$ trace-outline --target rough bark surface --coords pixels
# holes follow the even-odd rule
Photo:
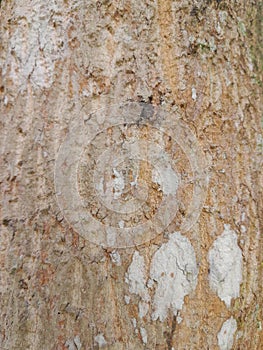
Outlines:
[[[131,1],[38,0],[24,1],[2,0],[0,4],[1,142],[1,190],[2,196],[0,250],[1,281],[0,286],[0,349],[64,350],[69,349],[213,349],[262,349],[262,333],[262,155],[263,141],[260,120],[262,112],[262,82],[260,70],[262,64],[261,9],[257,1],[177,1],[163,0]],[[145,244],[125,249],[104,247],[91,243],[76,232],[66,220],[57,202],[54,181],[55,162],[61,145],[69,131],[71,122],[87,111],[128,100],[164,106],[171,121],[175,113],[193,132],[208,161],[210,178],[206,201],[199,219],[187,233],[176,232],[176,226],[173,222],[164,232]],[[159,198],[153,192],[151,199],[158,204]]]

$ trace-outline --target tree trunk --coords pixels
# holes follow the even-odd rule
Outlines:
[[[254,1],[172,1],[168,0],[126,1],[39,0],[25,1],[1,0],[1,88],[1,184],[2,202],[0,312],[1,318],[0,349],[60,350],[65,349],[221,349],[262,349],[262,337],[262,155],[263,139],[260,125],[262,84],[260,69],[262,64],[262,5]]]

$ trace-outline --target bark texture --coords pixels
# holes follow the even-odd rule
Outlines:
[[[263,142],[261,126],[262,104],[262,40],[261,5],[256,1],[219,1],[161,0],[131,1],[38,0],[26,1],[1,0],[0,21],[1,179],[2,206],[1,211],[0,262],[1,275],[0,290],[0,349],[61,350],[72,349],[192,349],[241,349],[254,350],[262,348],[262,267],[262,154]],[[198,222],[184,234],[177,232],[175,222],[148,243],[126,249],[108,248],[91,243],[76,232],[66,220],[57,202],[54,181],[55,162],[61,145],[70,129],[71,121],[91,110],[128,100],[164,106],[171,121],[175,113],[191,130],[205,154],[209,167],[210,180],[206,200]],[[153,202],[160,200],[152,194]]]

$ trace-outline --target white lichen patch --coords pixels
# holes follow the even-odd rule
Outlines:
[[[197,99],[197,95],[195,87],[192,87],[192,99],[195,101]]]
[[[222,350],[231,350],[233,345],[234,339],[234,335],[237,329],[237,324],[236,320],[232,317],[231,318],[224,322],[220,331],[217,336],[219,349]]]
[[[135,330],[137,326],[137,320],[134,318],[132,318],[132,323]]]
[[[124,229],[125,223],[123,220],[120,220],[118,224],[120,226],[118,227],[122,229],[123,227]]]
[[[177,315],[176,320],[179,325],[183,320],[183,318],[179,316],[178,317]]]
[[[129,304],[130,302],[130,297],[126,295],[125,294],[124,299],[126,304]]]
[[[25,4],[17,4],[14,14],[15,22],[19,24],[14,26],[11,34],[9,48],[6,63],[3,68],[5,73],[8,73],[14,84],[21,87],[24,90],[29,79],[35,87],[48,88],[53,84],[55,68],[57,62],[62,61],[67,57],[68,51],[68,39],[67,30],[70,25],[70,21],[66,16],[62,17],[60,9],[55,2],[47,2],[35,1],[33,7],[31,3]]]
[[[167,316],[168,310],[171,309],[174,315],[177,315],[178,310],[181,310],[184,302],[184,297],[195,289],[197,282],[198,270],[196,262],[195,253],[190,241],[179,233],[173,233],[168,242],[162,245],[162,246],[154,255],[151,263],[150,274],[151,278],[158,283],[157,284],[153,302],[154,311],[151,318],[154,320],[160,319],[160,321],[164,321]]]
[[[176,194],[179,184],[179,179],[175,172],[169,163],[168,163],[157,171],[153,168],[152,177],[153,181],[160,184],[162,188],[163,194],[167,195],[171,194],[172,195]]]
[[[80,350],[82,346],[80,339],[80,337],[79,336],[75,336],[73,340],[70,340],[72,339],[66,341],[65,345],[68,349],[69,350]]]
[[[114,185],[114,199],[118,199],[121,195],[125,187],[125,181],[122,173],[119,172],[115,169],[113,169],[114,175],[115,176],[113,181]]]
[[[225,303],[229,307],[231,303],[231,299],[239,296],[240,289],[240,285],[242,281],[242,252],[237,243],[237,236],[235,232],[231,230],[229,225],[225,225],[225,228],[221,236],[217,238],[209,252],[208,257],[210,265],[209,282],[210,286]]]
[[[146,344],[147,344],[148,339],[146,330],[144,329],[146,328],[140,327],[140,332],[142,339],[143,343]]]
[[[80,350],[82,346],[80,339],[80,337],[79,336],[75,336],[74,339],[74,343],[77,349],[78,350]]]
[[[103,334],[99,334],[97,335],[96,335],[94,339],[95,341],[99,346],[100,347],[106,346],[107,344],[106,340],[105,339]]]
[[[121,266],[121,259],[120,255],[118,251],[115,250],[111,252],[110,255],[112,261],[115,265],[120,266]]]
[[[66,346],[68,350],[75,350],[75,346],[73,340],[67,340],[65,343],[65,348]]]
[[[145,265],[144,258],[140,255],[138,251],[135,251],[133,257],[132,261],[129,267],[125,277],[125,281],[129,286],[129,292],[136,295],[140,296],[142,300],[147,301],[150,299],[146,285],[146,278]]]

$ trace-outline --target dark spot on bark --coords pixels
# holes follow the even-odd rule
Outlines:
[[[167,348],[168,350],[172,350],[173,346],[173,338],[176,327],[176,316],[174,316],[172,322],[171,330],[170,334],[169,332],[164,332],[164,336],[166,337]]]
[[[28,284],[24,281],[26,280],[23,279],[19,280],[19,286],[22,290],[23,289],[27,290],[28,288]]]
[[[193,6],[193,7],[190,12],[190,15],[193,16],[197,16],[199,11],[198,7],[197,6]]]
[[[2,222],[4,226],[8,226],[11,220],[12,219],[4,218]]]
[[[194,54],[193,55],[197,53],[198,47],[198,45],[191,43],[190,44],[188,48],[188,54],[190,55]]]

